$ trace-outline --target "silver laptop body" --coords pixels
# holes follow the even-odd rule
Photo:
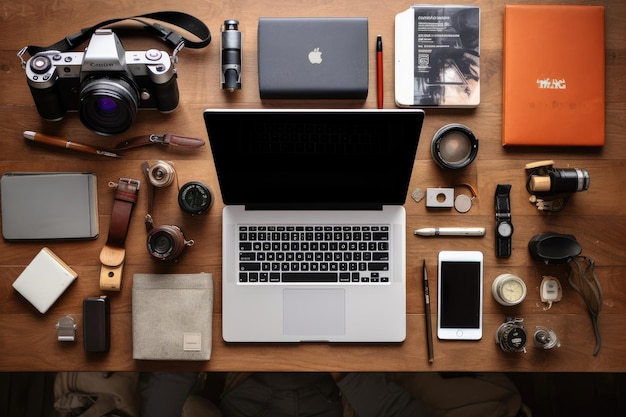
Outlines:
[[[225,207],[223,211],[222,331],[224,340],[231,342],[401,342],[406,334],[406,216],[403,208],[424,116],[422,110],[239,110],[207,109],[204,116]],[[296,269],[287,271],[276,261],[281,255],[273,250],[285,249]],[[319,241],[326,237],[347,237],[348,242],[335,245],[336,251]],[[316,247],[318,252],[308,255],[300,252],[305,248]],[[365,249],[364,253],[345,254],[361,246]],[[267,242],[272,236],[286,240],[281,242]],[[268,249],[268,253],[254,254],[253,249]],[[365,243],[360,240],[372,237],[378,241]],[[388,253],[381,252],[380,248],[388,248]]]

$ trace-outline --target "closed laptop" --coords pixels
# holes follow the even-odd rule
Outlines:
[[[258,25],[258,62],[259,84],[261,99],[366,99],[368,92],[368,18],[260,18]]]

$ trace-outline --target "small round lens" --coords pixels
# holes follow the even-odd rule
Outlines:
[[[148,252],[155,258],[164,261],[175,260],[183,251],[185,247],[193,244],[193,241],[187,242],[184,238],[182,231],[176,226],[169,226],[161,226],[151,229],[148,234],[147,241]]]
[[[152,241],[152,247],[155,252],[162,255],[172,251],[174,244],[173,240],[169,234],[163,232],[155,235]]]

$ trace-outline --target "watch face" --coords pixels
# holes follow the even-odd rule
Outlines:
[[[513,232],[513,228],[510,222],[500,222],[497,227],[498,234],[502,237],[509,237],[511,236]]]
[[[500,294],[505,301],[511,302],[515,302],[519,301],[522,297],[524,292],[521,282],[514,279],[512,279],[503,283],[500,290]]]
[[[526,286],[523,280],[517,276],[509,273],[498,275],[494,280],[492,286],[492,295],[497,302],[505,306],[512,306],[520,303],[526,298]]]

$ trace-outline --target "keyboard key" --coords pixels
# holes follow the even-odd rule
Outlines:
[[[388,263],[384,262],[369,262],[368,265],[368,269],[371,271],[388,271],[389,267],[388,268]]]
[[[314,283],[319,282],[325,282],[325,283],[338,281],[338,274],[329,272],[301,273],[286,272],[282,274],[282,282],[289,283],[303,283],[310,282]]]

